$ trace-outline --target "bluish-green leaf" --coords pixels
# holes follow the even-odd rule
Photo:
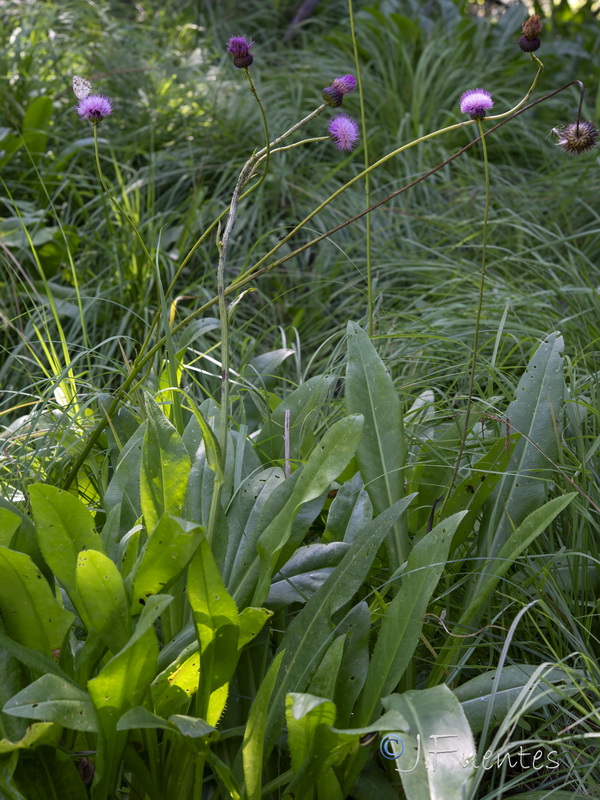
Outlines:
[[[13,697],[4,707],[4,712],[10,715],[51,722],[76,730],[92,732],[98,732],[98,723],[92,702],[88,693],[71,683],[54,675],[44,675]]]
[[[357,724],[369,724],[377,712],[381,698],[393,690],[400,680],[412,658],[422,629],[425,612],[445,566],[453,535],[465,512],[461,512],[441,522],[411,549],[406,569],[403,573],[401,588],[387,607],[371,660],[365,686],[357,714]]]
[[[474,734],[480,733],[483,729],[485,719],[489,712],[490,704],[493,703],[490,719],[491,725],[497,725],[503,721],[512,706],[520,699],[520,706],[525,714],[552,703],[560,703],[564,697],[580,691],[580,686],[575,678],[578,674],[558,668],[541,670],[538,665],[514,664],[502,668],[499,674],[497,670],[489,670],[475,677],[453,690],[461,704]]]
[[[293,521],[301,506],[323,494],[346,467],[353,455],[360,439],[363,421],[360,415],[346,417],[334,424],[326,433],[315,449],[304,467],[289,499],[282,510],[262,534],[258,540],[257,547],[260,559],[260,571],[252,605],[260,606],[268,594],[271,578],[280,553],[283,551],[291,533]]]
[[[389,374],[366,333],[355,323],[349,321],[347,334],[348,342],[348,362],[346,378],[346,405],[348,413],[364,415],[363,434],[357,450],[357,458],[366,489],[372,501],[375,514],[379,514],[404,496],[404,474],[407,452],[400,399]],[[408,554],[408,538],[406,525],[401,523],[388,538],[387,547],[392,571],[404,562]]]
[[[399,711],[409,724],[409,731],[399,734],[405,751],[401,753],[401,743],[395,743],[394,750],[400,754],[395,760],[396,768],[400,775],[406,797],[422,800],[463,800],[475,770],[472,759],[478,751],[466,717],[460,704],[450,689],[443,684],[426,690],[412,690],[384,698],[384,708]]]

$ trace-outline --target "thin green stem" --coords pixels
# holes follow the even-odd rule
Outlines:
[[[265,161],[265,167],[261,176],[257,182],[252,188],[253,191],[260,186],[265,179],[268,172],[271,149],[271,145],[269,135],[268,123],[265,111],[257,91],[251,75],[249,69],[245,69],[244,71],[252,93],[258,105],[261,115],[263,126],[264,136],[266,144]]]
[[[464,423],[459,450],[446,497],[446,500],[452,491],[464,452],[469,426],[469,421],[472,407],[480,329],[485,285],[487,248],[490,193],[489,165],[486,140],[483,130],[482,121],[477,119],[481,140],[484,169],[485,191],[485,202],[483,222],[483,240],[478,300],[476,314],[473,347],[470,369],[468,392]]]
[[[104,191],[123,217],[124,217],[134,232],[142,248],[144,253],[150,264],[152,264],[153,260],[141,235],[136,225],[116,198],[109,188],[105,180],[102,169],[100,160],[98,139],[97,130],[98,124],[94,123],[93,129],[94,137],[95,159],[99,178]]]
[[[365,110],[363,87],[355,28],[352,0],[348,0],[349,16],[353,49],[359,96],[361,127],[363,142],[364,164],[366,172],[365,179],[365,207],[369,208],[371,204],[369,161],[368,138]],[[366,252],[367,284],[368,330],[370,338],[374,335],[374,306],[372,273],[371,216],[367,214],[366,221]]]

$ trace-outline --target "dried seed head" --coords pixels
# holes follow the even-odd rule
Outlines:
[[[583,121],[573,122],[554,130],[558,138],[556,144],[568,153],[576,155],[592,150],[596,146],[598,138],[598,131],[591,122]]]
[[[543,26],[538,15],[531,15],[522,25],[523,34],[519,40],[519,47],[525,52],[532,52],[538,50],[541,44],[540,34]]]
[[[523,33],[527,38],[531,39],[539,37],[543,27],[542,23],[540,21],[539,15],[531,15],[522,25],[522,29]]]

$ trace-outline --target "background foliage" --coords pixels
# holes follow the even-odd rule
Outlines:
[[[211,438],[220,383],[219,323],[207,314],[176,340],[175,354],[162,353],[94,448],[70,492],[62,492],[68,469],[125,375],[160,305],[156,274],[165,287],[201,231],[227,206],[240,167],[262,139],[261,120],[250,92],[224,51],[229,35],[243,33],[255,39],[253,75],[275,136],[319,104],[321,88],[355,67],[345,1],[321,2],[296,29],[291,22],[300,4],[289,2],[67,3],[6,2],[0,5],[3,121],[0,133],[1,200],[0,610],[2,614],[0,789],[9,798],[64,797],[198,797],[249,797],[459,797],[465,783],[470,798],[597,796],[598,621],[597,594],[599,262],[598,156],[569,159],[554,146],[551,129],[575,118],[578,96],[570,89],[506,125],[488,141],[492,189],[488,265],[471,429],[456,485],[444,503],[460,441],[477,298],[484,196],[481,155],[477,148],[371,215],[377,334],[372,345],[365,335],[366,299],[364,218],[260,280],[235,308],[230,336],[233,374],[230,444],[224,465]],[[458,97],[467,88],[489,88],[500,112],[518,103],[532,79],[532,66],[516,44],[525,9],[517,4],[490,18],[460,1],[355,3],[358,42],[372,162],[403,142],[459,120]],[[268,177],[241,211],[230,246],[229,278],[272,248],[282,235],[363,167],[361,149],[345,157],[323,142],[274,157]],[[422,762],[412,780],[358,737],[399,731],[407,746],[429,736],[441,707],[467,749],[485,749],[555,747],[559,769],[450,770],[433,773]],[[598,120],[597,67],[600,37],[592,3],[574,12],[562,2],[544,22],[542,92],[578,77],[587,84],[583,118]],[[100,126],[102,170],[155,258],[158,272],[101,189],[95,170],[91,129],[78,121],[69,84],[72,73],[84,75],[115,101],[115,114]],[[371,177],[374,202],[446,158],[469,140],[459,131],[407,151]],[[196,251],[176,289],[178,318],[215,294],[216,236]],[[312,221],[299,244],[363,209],[364,189],[358,183]],[[283,430],[286,409],[291,410],[291,474],[287,476]],[[185,394],[177,418],[173,369]],[[223,478],[221,504],[212,506],[214,482]],[[351,96],[343,108],[358,117],[358,97]],[[324,135],[323,116],[306,133]]]

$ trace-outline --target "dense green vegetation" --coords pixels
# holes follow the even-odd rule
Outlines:
[[[487,15],[459,0],[318,3],[296,27],[292,0],[143,3],[66,1],[0,3],[2,75],[0,259],[0,797],[12,800],[148,798],[489,800],[600,797],[598,600],[600,243],[598,150],[571,157],[557,146],[555,129],[577,120],[580,91],[574,84],[517,115],[435,171],[496,121],[470,121],[458,109],[462,92],[480,86],[493,94],[495,116],[540,97],[578,79],[585,84],[582,120],[598,121],[597,69],[600,35],[592,3],[574,12],[563,1],[545,19],[538,62],[517,47],[527,10],[519,4]],[[258,162],[230,232],[225,225],[236,181],[248,159],[295,124],[320,106],[322,89],[349,72],[360,78],[361,89],[343,98],[343,110],[361,122],[361,140],[353,152],[337,150],[327,138],[328,107],[280,146],[311,139]],[[77,117],[71,76],[80,75],[113,101],[114,112],[97,126]],[[233,67],[226,46],[232,34],[254,39],[249,72]],[[450,130],[402,151],[348,186],[365,168],[412,141],[449,126]],[[376,211],[323,236],[382,200]]]

